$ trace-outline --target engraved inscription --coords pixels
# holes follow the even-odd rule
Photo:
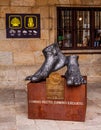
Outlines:
[[[42,104],[57,104],[64,105],[62,104],[67,105],[84,105],[84,102],[76,101],[60,101],[46,100],[29,100],[29,103]]]

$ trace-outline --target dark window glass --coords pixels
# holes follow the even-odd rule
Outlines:
[[[59,45],[61,49],[101,49],[101,8],[75,8],[61,7],[57,7],[57,40]]]

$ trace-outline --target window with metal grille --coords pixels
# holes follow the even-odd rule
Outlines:
[[[79,50],[86,49],[84,50],[91,49],[100,49],[101,51],[101,8],[83,8],[75,7],[77,8],[71,7],[57,7],[57,39],[59,46],[62,50],[71,49]]]

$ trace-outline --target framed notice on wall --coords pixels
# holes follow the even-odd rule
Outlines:
[[[40,14],[6,14],[6,37],[9,38],[40,38]]]

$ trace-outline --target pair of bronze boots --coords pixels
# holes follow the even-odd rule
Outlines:
[[[59,48],[57,43],[53,43],[55,44],[52,44],[47,47],[42,51],[45,57],[45,61],[44,62],[38,71],[34,74],[30,76],[27,76],[25,80],[30,80],[32,82],[39,82],[46,79],[50,74],[52,72],[59,70],[59,69],[65,67],[63,66],[67,66],[68,69],[67,70],[65,74],[66,79],[67,83],[67,85],[76,85],[74,86],[80,85],[84,83],[86,83],[86,82],[82,76],[81,75],[78,62],[78,56],[74,55],[68,56],[63,55],[60,49]]]

